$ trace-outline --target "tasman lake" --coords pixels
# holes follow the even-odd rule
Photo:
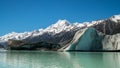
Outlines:
[[[0,51],[0,68],[120,68],[120,53],[118,52],[59,52],[49,51],[51,52],[47,51]]]

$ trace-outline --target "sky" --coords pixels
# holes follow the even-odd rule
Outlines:
[[[8,33],[13,32],[20,32],[31,31],[36,29],[45,28],[52,24],[56,23],[59,19],[65,19],[72,23],[77,22],[81,22],[79,23],[85,22],[89,22],[95,20],[105,19],[114,15],[120,14],[120,0],[0,0],[0,36],[1,36]]]

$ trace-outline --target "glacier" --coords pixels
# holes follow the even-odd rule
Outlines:
[[[70,46],[75,46],[71,48],[70,47],[70,51],[71,49],[76,50],[101,50],[102,48],[101,43],[102,37],[101,36],[97,34],[96,30],[93,28],[88,28],[85,32],[77,41],[78,42],[76,42]]]
[[[77,32],[73,39],[70,43],[71,44],[68,44],[64,47],[59,50],[70,51],[77,51],[75,50],[79,51],[77,50],[85,51],[89,51],[102,50],[102,40],[104,36],[104,34],[103,36],[100,32],[99,34],[96,29],[92,28],[86,28],[88,29],[81,30]]]
[[[81,30],[76,33],[72,41],[57,51],[119,51],[120,49],[120,33],[113,35],[106,35],[98,31],[94,28],[86,28],[88,29]]]

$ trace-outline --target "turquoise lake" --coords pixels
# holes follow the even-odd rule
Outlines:
[[[120,53],[118,52],[49,52],[33,51],[1,51],[0,54],[0,68],[120,68]]]

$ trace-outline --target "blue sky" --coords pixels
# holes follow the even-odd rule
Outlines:
[[[58,20],[61,19],[65,19],[71,22],[79,22],[90,21],[95,20],[104,19],[113,15],[120,14],[120,0],[0,0],[0,36],[4,35],[5,34],[13,31],[18,32],[31,31],[35,29],[44,28],[54,23]]]

